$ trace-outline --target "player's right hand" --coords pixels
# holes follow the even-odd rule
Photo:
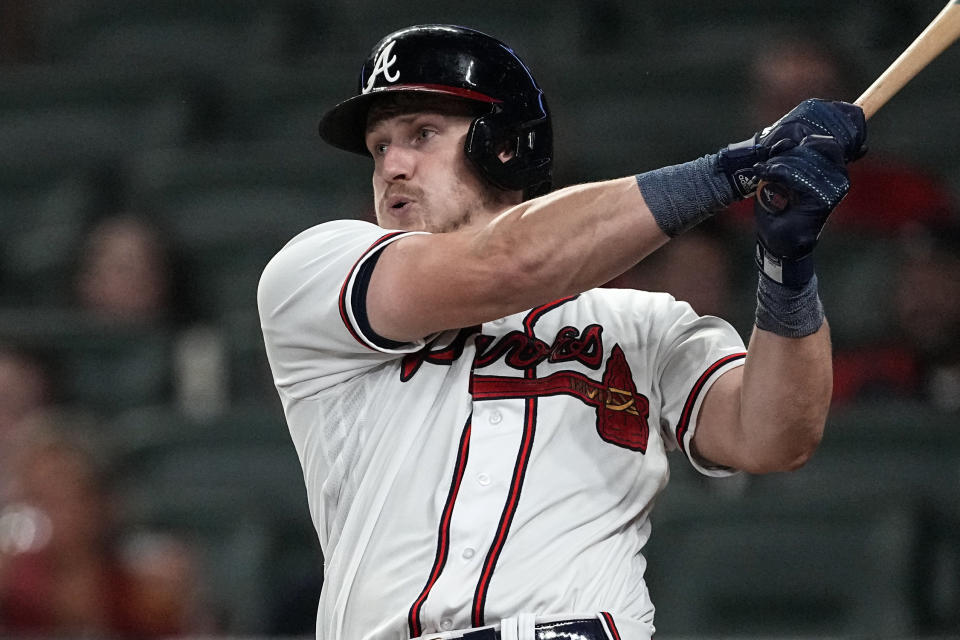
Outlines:
[[[843,149],[832,137],[825,135],[809,135],[798,144],[766,161],[756,165],[757,177],[786,186],[790,193],[788,203],[782,211],[771,213],[756,202],[754,208],[758,241],[756,260],[762,272],[776,281],[791,287],[800,287],[813,277],[812,252],[829,215],[846,194],[850,185],[843,155]]]

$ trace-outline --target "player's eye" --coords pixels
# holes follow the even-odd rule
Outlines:
[[[373,145],[373,154],[381,156],[385,154],[388,147],[387,143],[378,143]]]
[[[434,129],[429,128],[425,127],[421,127],[417,136],[419,140],[425,140],[430,138],[437,133]]]

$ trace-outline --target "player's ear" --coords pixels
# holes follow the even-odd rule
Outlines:
[[[509,161],[515,157],[515,149],[508,142],[504,142],[497,154],[498,159],[503,163],[505,163]]]

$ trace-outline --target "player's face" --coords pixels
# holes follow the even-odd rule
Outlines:
[[[426,110],[398,114],[377,119],[368,128],[365,140],[367,147],[374,159],[373,184],[376,216],[379,225],[385,228],[407,230],[424,230],[436,233],[451,231],[484,221],[506,208],[499,190],[485,182],[467,159],[464,152],[465,139],[472,120],[471,116]]]

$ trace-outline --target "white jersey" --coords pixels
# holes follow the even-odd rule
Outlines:
[[[318,610],[317,637],[325,640],[404,639],[431,632],[490,624],[521,613],[602,616],[627,640],[649,637],[653,631],[653,607],[643,579],[646,562],[640,551],[650,535],[649,509],[668,479],[667,451],[679,449],[688,454],[701,401],[710,385],[724,372],[744,363],[744,344],[732,326],[714,317],[701,317],[669,295],[631,290],[596,289],[474,327],[451,331],[411,344],[394,343],[373,334],[366,320],[362,283],[380,249],[409,233],[391,232],[358,220],[322,224],[298,235],[265,268],[257,297],[269,361],[304,473],[309,506],[325,558],[325,579]],[[703,473],[720,476],[728,471],[705,469],[691,461]]]

